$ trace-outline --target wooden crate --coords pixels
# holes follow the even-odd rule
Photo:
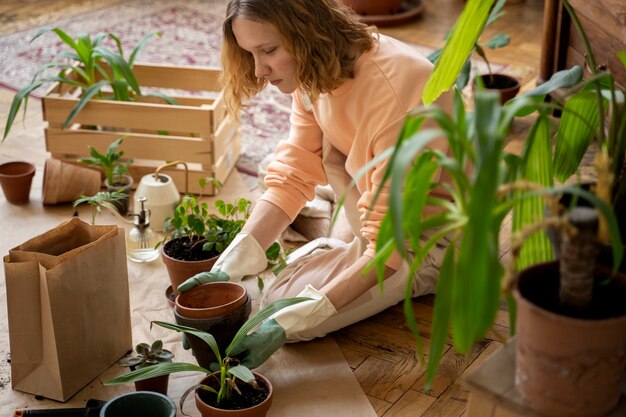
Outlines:
[[[55,83],[42,99],[43,113],[47,125],[45,129],[46,147],[52,157],[75,163],[78,158],[88,156],[88,144],[104,153],[111,142],[124,136],[121,148],[125,152],[124,156],[134,160],[130,170],[136,186],[144,175],[154,172],[157,167],[169,161],[180,160],[187,162],[189,170],[189,193],[201,193],[197,180],[210,175],[224,182],[234,166],[240,154],[241,145],[238,124],[227,114],[218,80],[221,69],[202,67],[183,67],[148,64],[135,64],[133,69],[144,94],[147,86],[159,89],[176,89],[164,92],[178,102],[175,106],[167,104],[157,97],[143,96],[132,102],[91,99],[77,115],[69,128],[61,129],[67,116],[78,101],[79,90],[70,85]],[[185,171],[182,165],[163,171],[173,178],[180,192],[185,191]],[[210,185],[206,186],[204,194],[215,194],[216,190]]]

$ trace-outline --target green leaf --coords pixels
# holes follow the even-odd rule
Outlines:
[[[255,376],[250,369],[242,365],[238,365],[228,369],[228,373],[233,375],[237,378],[247,383],[250,383],[255,380]]]
[[[589,147],[596,131],[600,125],[600,118],[596,93],[592,91],[581,91],[569,99],[565,104],[559,125],[554,154],[555,177],[562,183],[576,172],[585,153]]]
[[[204,331],[189,327],[166,322],[158,321],[151,322],[167,329],[173,330],[196,336],[205,342],[210,347],[214,354],[217,359],[218,364],[222,362],[222,359],[219,348],[215,339],[212,335]],[[206,371],[206,373],[210,373],[210,371]]]
[[[9,113],[5,127],[3,138],[3,142],[7,136],[10,131],[12,125],[22,103],[24,101],[25,107],[28,99],[28,95],[33,91],[45,83],[43,81],[39,81],[31,84],[25,87],[18,91],[14,97],[10,108]]]
[[[290,298],[278,300],[265,307],[247,320],[241,327],[234,337],[229,345],[225,350],[226,356],[230,356],[230,352],[232,351],[233,347],[237,345],[249,332],[263,321],[275,313],[288,306],[310,300],[312,298],[304,297],[296,297],[294,298]]]
[[[463,66],[470,56],[482,32],[490,12],[494,0],[468,0],[466,6],[455,24],[450,37],[446,43],[434,69],[427,82],[422,95],[423,102],[427,105],[436,100],[444,91],[448,91],[454,84]]]
[[[510,40],[510,36],[505,34],[500,33],[491,38],[486,44],[486,46],[492,49],[495,49],[507,46],[509,44]]]
[[[115,385],[139,381],[159,376],[166,375],[177,372],[185,372],[190,371],[201,372],[209,375],[212,372],[195,364],[174,362],[172,363],[162,363],[142,368],[136,370],[112,379],[103,383],[105,385]]]
[[[71,111],[63,125],[64,129],[68,127],[72,121],[76,116],[85,106],[91,99],[94,96],[99,93],[104,86],[108,84],[107,81],[102,80],[102,81],[92,85],[82,94],[78,103],[74,107]]]
[[[128,62],[131,67],[134,63],[136,58],[139,53],[145,46],[150,39],[155,36],[159,37],[160,36],[160,32],[151,32],[143,36],[139,43],[137,45],[132,51],[128,61]],[[120,54],[122,54],[121,49],[120,50]]]
[[[454,252],[455,250],[454,245],[449,245],[445,253],[444,258],[442,263],[436,290],[437,297],[434,306],[434,311],[430,344],[429,356],[424,390],[428,391],[432,385],[446,344],[453,302],[454,284],[456,280],[454,263],[455,259]]]

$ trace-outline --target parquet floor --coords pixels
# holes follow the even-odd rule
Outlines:
[[[429,393],[422,392],[425,368],[418,360],[414,338],[406,325],[401,305],[397,305],[378,315],[339,331],[334,335],[355,375],[379,416],[392,417],[456,417],[465,416],[469,393],[462,384],[463,375],[477,366],[491,354],[502,346],[509,332],[507,311],[501,311],[496,325],[486,339],[477,344],[467,357],[460,356],[448,344],[435,384]],[[487,51],[490,62],[507,65],[507,71],[520,76],[524,89],[533,87],[538,72],[543,15],[543,0],[521,0],[505,7],[507,14],[486,32],[485,39],[498,32],[503,32],[512,36],[510,45],[499,50]],[[49,21],[60,15],[66,16],[81,13],[119,1],[115,0],[3,0],[0,4],[0,34]],[[380,28],[382,32],[403,40],[433,47],[440,47],[447,32],[466,3],[462,0],[425,0],[425,10],[417,20],[398,27]],[[423,346],[428,350],[434,296],[417,297],[413,302],[422,337]],[[527,129],[528,123],[520,122],[513,127],[513,135],[510,145],[514,150],[522,144],[516,139]],[[0,95],[0,116],[5,117],[11,98],[10,92],[2,91]],[[40,117],[32,105],[28,119]],[[501,249],[502,256],[506,256],[507,246]],[[509,241],[505,235],[502,242]]]

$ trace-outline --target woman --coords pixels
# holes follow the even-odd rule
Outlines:
[[[266,268],[265,250],[289,225],[308,200],[313,199],[316,185],[330,184],[337,195],[342,196],[347,191],[344,207],[355,237],[350,244],[336,245],[323,238],[306,246],[312,250],[284,269],[264,295],[262,305],[281,298],[300,296],[311,298],[282,310],[243,340],[235,354],[240,353],[244,366],[257,367],[286,341],[307,340],[318,337],[373,315],[402,300],[409,267],[396,253],[386,263],[384,291],[380,291],[374,269],[363,274],[364,268],[374,255],[376,236],[387,209],[385,188],[371,208],[373,198],[382,180],[384,163],[377,164],[358,180],[356,187],[349,187],[357,172],[381,152],[395,144],[406,114],[421,103],[421,92],[433,66],[413,48],[394,39],[377,33],[333,0],[230,0],[224,25],[223,61],[226,103],[235,116],[247,101],[270,83],[293,99],[289,139],[279,144],[265,179],[268,189],[257,204],[241,233],[220,257],[211,271],[194,276],[177,289],[183,292],[201,283],[222,280],[239,280],[244,276],[258,273]],[[413,278],[413,296],[433,292],[438,274],[438,261],[430,257]],[[446,150],[446,143],[437,145]]]

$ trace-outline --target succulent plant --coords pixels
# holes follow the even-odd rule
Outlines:
[[[161,340],[157,340],[151,344],[144,343],[140,343],[135,347],[136,355],[123,358],[117,363],[121,366],[129,367],[132,369],[138,369],[153,365],[160,363],[166,363],[171,362],[174,355],[171,351],[163,348],[163,343]]]

